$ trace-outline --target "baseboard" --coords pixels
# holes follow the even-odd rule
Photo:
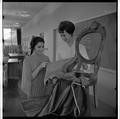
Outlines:
[[[100,70],[111,73],[116,74],[116,70],[114,70],[106,68],[100,67],[100,69],[98,70]]]

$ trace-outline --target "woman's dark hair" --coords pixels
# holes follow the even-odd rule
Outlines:
[[[41,42],[45,43],[44,39],[41,37],[37,36],[33,36],[31,41],[30,44],[31,54],[32,54],[35,47],[39,42]]]
[[[75,25],[70,21],[64,21],[60,22],[60,23],[58,27],[58,31],[59,33],[63,33],[64,31],[64,30],[68,33],[72,35],[73,35],[73,33],[75,29]]]

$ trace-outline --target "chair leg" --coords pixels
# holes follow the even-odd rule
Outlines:
[[[94,85],[93,88],[94,102],[95,108],[99,107],[98,106],[98,102],[97,91],[97,85]]]

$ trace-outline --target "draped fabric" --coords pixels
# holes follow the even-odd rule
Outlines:
[[[59,79],[54,87],[53,91],[48,101],[43,109],[37,114],[35,115],[41,117],[45,115],[53,114],[59,116],[65,116],[70,115],[75,117],[76,115],[76,117],[85,116],[90,116],[90,107],[88,92],[89,94],[89,90],[88,88],[84,88],[78,83],[73,82],[75,81],[70,81],[63,79]]]
[[[28,100],[22,102],[23,108],[27,115],[28,116],[33,116],[42,117],[46,115],[50,115],[51,114],[59,116],[65,116],[69,115],[78,117],[81,116],[90,116],[90,109],[89,94],[89,90],[88,88],[84,88],[78,83],[73,82],[75,81],[71,81],[63,79],[59,79],[54,86],[49,82],[46,87],[44,93],[46,92],[50,94],[51,95],[46,95],[32,98]],[[50,89],[51,87],[51,91],[50,93]],[[53,91],[52,89],[53,87]]]

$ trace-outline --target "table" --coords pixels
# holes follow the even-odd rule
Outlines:
[[[18,59],[23,60],[25,56],[24,54],[12,53],[7,54],[9,55],[9,58],[14,58]]]
[[[16,87],[17,86],[19,81],[21,80],[22,76],[22,69],[21,65],[22,61],[21,63],[20,60],[16,58],[10,58],[8,61],[8,66],[7,75],[8,79],[7,83],[8,81],[8,86],[11,87]]]
[[[19,79],[21,74],[19,73],[21,73],[20,69],[21,71],[20,67],[21,69],[20,64],[20,63],[18,59],[14,58],[10,58],[8,61],[8,79],[14,79],[12,78],[17,79]]]

